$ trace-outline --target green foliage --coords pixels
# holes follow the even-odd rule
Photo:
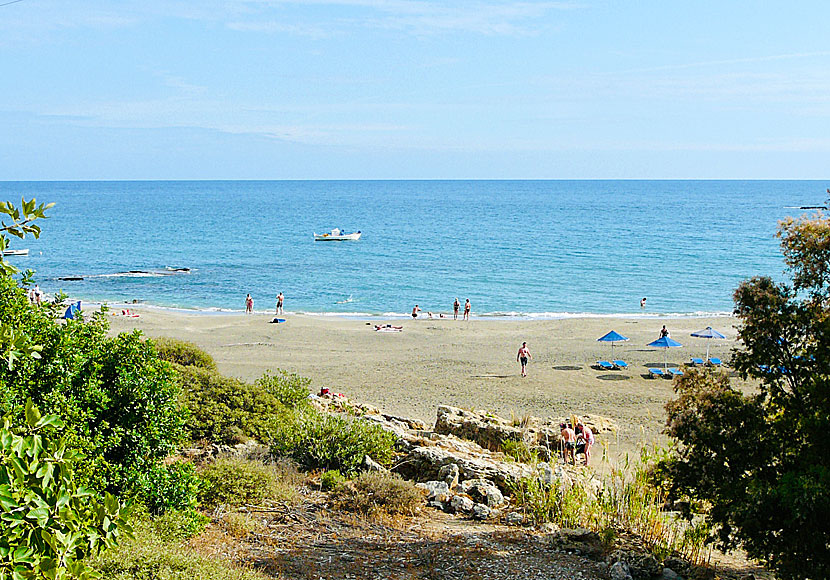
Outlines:
[[[82,452],[85,457],[75,468],[80,482],[95,488],[115,492],[131,492],[139,475],[154,466],[171,452],[182,438],[186,414],[178,403],[179,389],[171,366],[159,359],[152,345],[142,340],[138,332],[109,337],[106,317],[96,315],[88,323],[80,320],[58,321],[56,317],[62,307],[49,304],[39,308],[29,304],[24,292],[11,278],[0,275],[0,323],[27,337],[30,343],[40,345],[40,358],[25,357],[17,359],[13,369],[0,364],[0,410],[21,417],[25,400],[30,397],[43,411],[60,415],[65,423],[62,432],[69,446]]]
[[[311,380],[300,376],[296,374],[278,370],[276,374],[265,373],[261,378],[256,381],[256,385],[275,397],[281,404],[288,408],[297,408],[303,406],[307,401],[310,389]]]
[[[144,505],[150,513],[155,515],[164,513],[169,510],[181,511],[194,510],[197,504],[197,495],[203,484],[192,463],[183,461],[178,461],[165,465],[161,464],[152,466],[140,474],[137,481],[138,495]]]
[[[740,545],[752,556],[768,563],[781,579],[830,577],[830,419],[830,220],[819,214],[811,218],[789,219],[781,224],[778,235],[791,278],[791,285],[760,276],[741,283],[735,293],[735,314],[739,320],[739,346],[733,353],[733,364],[742,377],[757,380],[758,394],[746,397],[731,387],[728,379],[691,373],[677,384],[679,399],[668,404],[667,433],[678,442],[676,455],[661,465],[671,486],[672,496],[710,504],[709,518],[718,528],[718,537],[722,546]]]
[[[159,357],[163,360],[183,366],[192,366],[210,370],[216,370],[216,364],[212,357],[207,353],[200,349],[194,344],[176,339],[163,337],[152,339]]]
[[[539,461],[538,454],[535,450],[531,449],[524,441],[505,440],[501,444],[501,451],[507,456],[518,462],[527,463],[534,463]]]
[[[178,366],[178,370],[183,388],[184,400],[190,412],[191,418],[188,429],[191,440],[206,440],[217,443],[232,444],[243,442],[252,437],[261,441],[267,441],[269,436],[269,424],[284,407],[275,396],[259,385],[246,383],[203,368]]]
[[[9,416],[5,418],[0,434],[0,501],[3,511],[0,521],[0,579],[34,578],[38,579],[91,578],[97,576],[88,565],[88,558],[117,543],[122,536],[131,534],[131,530],[126,520],[130,510],[108,493],[103,500],[92,491],[76,485],[72,470],[73,463],[79,459],[79,454],[68,448],[65,438],[54,438],[54,430],[63,427],[62,421],[55,415],[42,416],[30,399],[25,406],[25,427],[13,430]]]
[[[333,505],[339,509],[375,515],[381,514],[392,515],[413,515],[424,503],[424,494],[414,483],[403,479],[397,474],[385,472],[363,472],[351,481],[344,481],[337,485],[332,493]]]
[[[331,491],[340,484],[346,481],[346,479],[339,470],[327,470],[320,475],[320,483],[322,491]]]
[[[395,436],[364,420],[343,416],[321,413],[311,408],[302,410],[282,413],[272,425],[271,451],[278,456],[291,457],[301,465],[310,469],[337,469],[349,477],[360,471],[366,455],[382,464],[389,464],[394,455]]]
[[[200,497],[207,506],[223,505],[236,506],[246,504],[257,504],[267,500],[274,501],[296,501],[296,485],[301,481],[301,476],[294,466],[286,463],[276,464],[268,464],[241,458],[228,457],[219,459],[205,467],[201,472],[201,476],[205,482]]]
[[[38,239],[41,231],[40,227],[32,222],[41,219],[47,219],[45,212],[52,207],[55,203],[37,205],[35,198],[27,201],[21,197],[21,205],[17,207],[9,201],[4,202],[0,201],[0,214],[7,216],[0,221],[0,275],[10,277],[18,272],[17,268],[6,262],[3,257],[3,251],[9,247],[9,241],[6,234],[22,239],[28,234]]]
[[[256,571],[223,561],[210,559],[201,555],[183,541],[180,530],[175,524],[176,516],[165,515],[160,518],[145,518],[134,523],[135,538],[124,541],[118,546],[105,552],[94,561],[95,566],[107,580],[266,580],[268,577]]]

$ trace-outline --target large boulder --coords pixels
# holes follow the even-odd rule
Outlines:
[[[474,441],[484,448],[494,451],[501,451],[503,442],[508,441],[524,441],[525,430],[500,417],[480,411],[478,412],[445,405],[440,405],[437,411],[437,417],[434,432],[441,434],[451,434],[461,438]]]

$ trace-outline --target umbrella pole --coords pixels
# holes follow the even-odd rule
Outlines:
[[[706,361],[708,364],[709,360],[710,346],[710,340],[712,339],[707,339],[707,346]]]

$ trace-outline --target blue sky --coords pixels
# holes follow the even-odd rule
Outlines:
[[[104,179],[575,178],[827,178],[830,165],[830,1],[756,2],[575,1],[551,2],[392,0],[61,1],[24,0],[0,7],[0,180]]]

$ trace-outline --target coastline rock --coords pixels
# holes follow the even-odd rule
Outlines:
[[[433,501],[443,504],[450,501],[450,495],[449,488],[446,483],[437,481],[426,481],[428,482],[417,483],[416,487],[426,492],[428,501],[432,502]]]
[[[462,482],[459,487],[460,490],[470,496],[476,503],[485,505],[492,509],[504,503],[504,497],[498,488],[489,481],[481,479],[473,479]]]
[[[438,474],[439,480],[444,481],[448,485],[451,490],[455,489],[458,485],[460,472],[457,464],[452,463],[442,466],[439,470]]]
[[[470,498],[463,495],[458,494],[453,496],[450,502],[450,507],[454,513],[458,513],[471,514],[475,506],[475,502]]]

